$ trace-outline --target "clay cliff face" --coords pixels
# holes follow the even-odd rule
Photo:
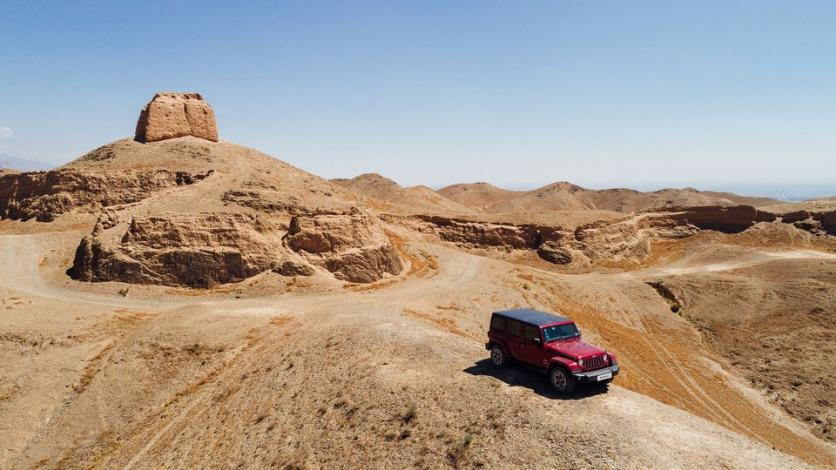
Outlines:
[[[286,245],[311,263],[325,268],[338,279],[353,282],[367,283],[379,280],[387,274],[396,275],[402,271],[402,263],[396,251],[385,234],[381,226],[373,216],[357,211],[347,214],[334,214],[302,215],[293,217],[285,239]]]
[[[77,209],[95,212],[101,208],[137,202],[158,191],[172,187],[194,184],[210,175],[211,171],[202,174],[185,171],[173,171],[164,169],[102,173],[63,169],[46,172],[18,173],[0,176],[0,219],[27,220],[33,218],[42,222],[48,222],[65,213]]]
[[[414,216],[412,226],[420,231],[432,233],[441,239],[464,247],[475,248],[497,248],[505,250],[534,250],[540,258],[555,264],[588,263],[616,265],[640,263],[650,256],[652,242],[659,240],[670,240],[691,236],[703,230],[732,234],[743,232],[761,223],[777,222],[777,215],[742,205],[729,207],[719,206],[692,207],[665,211],[646,211],[620,220],[592,222],[571,230],[558,226],[547,226],[528,224],[502,224],[434,216]],[[801,211],[784,215],[782,222],[793,225],[814,235],[823,235],[833,228],[833,213],[812,214]]]
[[[265,217],[234,213],[175,214],[147,217],[134,217],[124,233],[105,217],[100,219],[92,234],[82,239],[68,274],[75,279],[94,282],[111,281],[206,288],[219,284],[239,281],[270,270],[285,276],[314,275],[316,266],[323,268],[341,280],[363,283],[374,282],[389,274],[396,275],[402,271],[402,262],[374,216],[356,211],[348,214],[326,214],[295,216],[291,221],[289,231]]]
[[[137,125],[135,139],[140,142],[152,142],[184,136],[192,136],[218,142],[218,135],[214,111],[199,93],[174,93],[166,92],[157,94],[141,111]]]
[[[816,212],[810,212],[805,210],[784,213],[781,221],[792,224],[797,228],[815,233],[819,233],[836,236],[836,211]]]
[[[274,266],[277,254],[282,253],[281,238],[276,233],[279,228],[257,217],[241,214],[198,214],[194,215],[170,214],[166,216],[135,217],[121,238],[117,238],[118,233],[106,234],[98,224],[92,235],[84,238],[77,249],[73,266],[68,272],[71,277],[85,281],[118,281],[143,284],[158,284],[195,287],[208,287],[218,284],[239,281],[268,270]]]

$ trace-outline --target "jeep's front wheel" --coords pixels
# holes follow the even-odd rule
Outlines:
[[[507,357],[505,352],[503,348],[498,344],[494,344],[491,349],[491,353],[490,354],[492,363],[495,367],[500,368],[504,367],[507,363]]]
[[[576,379],[564,369],[562,367],[556,366],[551,369],[549,373],[549,380],[552,388],[559,393],[564,393],[566,394],[571,393],[575,390],[576,384]]]

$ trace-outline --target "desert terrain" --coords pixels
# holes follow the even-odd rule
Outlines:
[[[0,171],[0,468],[404,468],[532,467],[537,468],[831,468],[836,464],[836,373],[832,369],[836,341],[836,200],[795,204],[685,188],[645,193],[624,189],[595,191],[562,182],[531,191],[508,191],[483,183],[453,185],[438,191],[423,186],[405,187],[376,173],[329,181],[250,148],[220,140],[211,107],[198,94],[158,94],[141,112],[135,136],[104,145],[48,173]],[[543,375],[521,367],[492,369],[484,345],[491,311],[525,306],[562,313],[576,321],[586,339],[618,354],[622,372],[610,386],[585,387],[568,396],[552,393]]]

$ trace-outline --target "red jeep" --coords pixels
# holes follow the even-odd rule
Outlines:
[[[588,343],[581,341],[581,335],[574,322],[565,317],[529,309],[499,311],[492,314],[486,347],[491,353],[491,361],[497,367],[503,367],[512,359],[535,367],[548,373],[550,384],[558,393],[571,393],[578,383],[608,383],[618,374],[619,368],[615,355]]]

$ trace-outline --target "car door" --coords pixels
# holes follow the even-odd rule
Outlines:
[[[543,355],[542,340],[540,333],[540,328],[529,325],[523,325],[522,337],[518,338],[519,348],[519,360],[526,363],[540,367]]]
[[[507,319],[507,340],[510,354],[514,359],[522,361],[522,350],[521,346],[523,342],[522,339],[523,325],[519,322],[511,319]]]

